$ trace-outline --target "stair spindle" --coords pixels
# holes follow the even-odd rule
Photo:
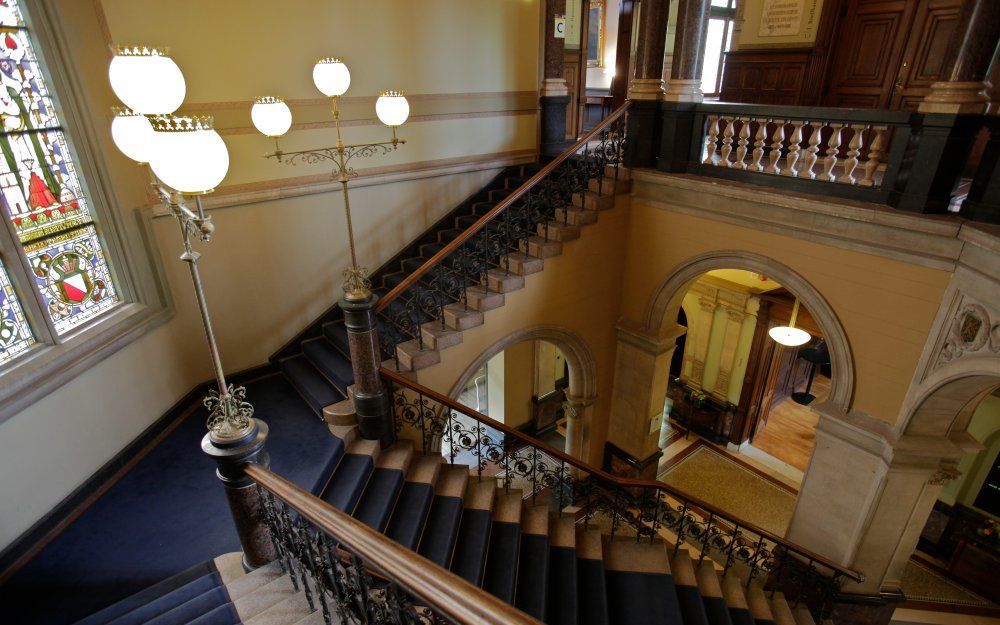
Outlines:
[[[732,164],[729,158],[732,148],[734,129],[734,125],[733,120],[726,119],[726,125],[723,136],[722,147],[720,157],[720,166],[727,167],[731,167]]]
[[[848,144],[848,148],[847,157],[844,162],[844,170],[841,176],[837,177],[836,182],[854,185],[858,182],[854,176],[854,172],[858,164],[858,158],[861,152],[863,129],[849,125],[846,127],[853,132],[851,139]]]
[[[764,152],[763,148],[765,144],[767,121],[757,120],[758,127],[755,138],[754,147],[750,169],[760,172],[763,171],[763,167],[762,160]]]
[[[719,116],[708,116],[708,130],[705,147],[706,149],[706,156],[702,163],[710,165],[714,164],[714,156],[716,151],[717,145],[719,126]]]
[[[887,127],[885,126],[869,126],[868,129],[871,133],[872,138],[870,142],[868,156],[864,166],[864,177],[858,184],[861,186],[871,187],[875,186],[874,174],[879,166],[883,148]]]
[[[747,165],[745,159],[747,153],[750,133],[750,118],[740,118],[741,126],[739,134],[738,146],[736,152],[736,159],[732,166],[741,169],[746,169]]]
[[[841,135],[844,126],[840,123],[830,123],[831,133],[827,143],[828,147],[823,164],[823,171],[821,177],[823,180],[832,182],[836,181],[836,176],[834,170],[839,159],[837,155],[842,139]]]
[[[813,179],[815,178],[814,168],[818,157],[819,145],[821,138],[823,124],[820,122],[814,123],[806,121],[803,125],[809,125],[811,132],[805,154],[803,167],[799,173],[799,177]]]
[[[786,158],[786,169],[787,175],[794,177],[798,177],[799,168],[798,167],[798,162],[800,155],[801,143],[803,139],[802,132],[803,126],[803,122],[792,120],[793,131],[789,140],[788,152]]]
[[[771,151],[769,155],[769,164],[766,170],[767,173],[780,174],[782,170],[777,166],[781,156],[781,150],[785,136],[785,120],[774,120],[776,125],[771,138]]]

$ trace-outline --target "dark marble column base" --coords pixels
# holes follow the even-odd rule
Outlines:
[[[254,419],[255,426],[246,436],[235,440],[222,442],[214,441],[209,433],[202,440],[202,450],[214,459],[218,466],[217,475],[223,485],[244,554],[243,558],[244,568],[249,571],[273,561],[277,556],[269,532],[261,519],[259,494],[255,484],[245,473],[244,468],[247,464],[253,463],[266,467],[270,464],[265,447],[269,429],[267,424],[258,419]]]
[[[659,105],[659,140],[655,166],[658,170],[666,172],[679,173],[685,172],[690,159],[695,116],[694,111],[696,103],[662,102]]]
[[[571,146],[573,141],[565,139],[567,121],[566,108],[570,100],[570,95],[562,95],[558,96],[540,96],[541,120],[541,155],[547,157],[557,156]]]
[[[354,395],[354,405],[359,427],[359,432],[364,439],[379,440],[383,448],[392,444],[395,440],[388,394],[381,380],[379,369],[381,363],[374,310],[379,298],[373,294],[368,298],[360,301],[342,299],[339,304],[344,313],[353,372],[355,380]]]
[[[660,102],[656,100],[633,100],[627,119],[627,139],[624,157],[625,166],[630,168],[655,166],[660,144]]]
[[[647,457],[640,459],[610,442],[605,442],[604,470],[617,476],[638,479],[656,480],[659,460],[662,455],[662,451],[658,449]]]
[[[837,625],[888,625],[896,608],[906,599],[903,593],[898,591],[885,591],[877,594],[858,594],[844,593],[838,596],[833,602],[833,606],[829,621]]]

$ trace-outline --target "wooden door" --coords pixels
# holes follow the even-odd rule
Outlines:
[[[962,0],[848,0],[841,24],[840,36],[834,45],[833,60],[826,100],[830,106],[914,110],[936,80],[942,69],[949,40],[955,29]]]

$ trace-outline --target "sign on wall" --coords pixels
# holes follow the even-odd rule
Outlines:
[[[799,34],[802,28],[804,11],[804,0],[764,0],[758,33],[760,37],[794,36]]]
[[[556,14],[554,20],[554,38],[561,39],[566,39],[566,18],[565,14]]]

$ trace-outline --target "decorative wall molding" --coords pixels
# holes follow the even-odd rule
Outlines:
[[[936,359],[935,368],[966,355],[981,352],[1000,354],[1000,315],[991,316],[987,308],[969,296],[964,296],[957,312],[949,325],[947,337]]]

